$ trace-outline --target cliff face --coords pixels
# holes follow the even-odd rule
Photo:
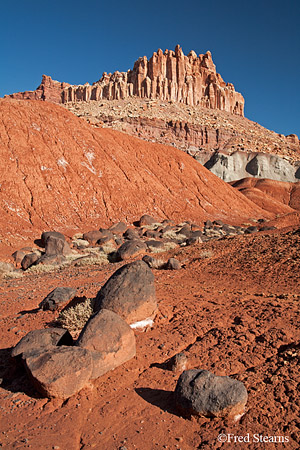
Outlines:
[[[102,99],[115,100],[120,100],[135,96],[140,98],[153,99],[183,103],[187,105],[203,107],[222,110],[242,116],[244,115],[244,99],[242,95],[235,91],[233,84],[225,83],[221,76],[216,71],[210,52],[197,56],[193,50],[186,56],[178,44],[175,51],[168,50],[164,52],[160,49],[148,60],[145,56],[138,59],[135,63],[133,69],[126,72],[116,72],[112,74],[104,73],[100,80],[90,85],[71,85],[54,81],[50,77],[44,76],[41,84],[35,91],[13,94],[9,97],[20,99],[40,99],[60,103],[77,102],[93,100],[98,101]]]

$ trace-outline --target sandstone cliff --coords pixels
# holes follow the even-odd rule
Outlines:
[[[133,69],[126,72],[117,71],[112,74],[104,72],[100,80],[90,85],[71,85],[55,81],[44,75],[41,84],[36,91],[29,91],[9,95],[16,99],[38,99],[60,103],[76,102],[93,100],[98,101],[102,99],[115,100],[120,100],[132,97],[163,100],[182,103],[193,106],[199,106],[227,111],[233,114],[244,116],[244,99],[242,95],[235,91],[233,84],[224,82],[221,75],[217,73],[209,51],[198,56],[193,50],[186,56],[178,44],[174,51],[168,50],[164,52],[160,49],[148,60],[145,56],[138,59],[134,64]]]

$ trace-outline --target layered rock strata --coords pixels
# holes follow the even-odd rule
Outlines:
[[[136,97],[150,99],[157,99],[182,103],[193,106],[199,106],[226,111],[240,116],[244,116],[244,99],[242,95],[235,91],[233,84],[224,82],[221,75],[217,73],[209,51],[198,56],[193,50],[186,56],[178,44],[174,51],[168,49],[164,52],[160,49],[148,60],[146,56],[139,58],[134,64],[133,69],[126,72],[117,71],[112,74],[104,72],[100,80],[91,85],[87,83],[83,85],[71,85],[55,81],[44,75],[41,84],[35,91],[12,94],[10,97],[18,99],[38,99],[61,103],[76,102],[93,100],[98,101],[102,99],[121,100],[130,97]]]

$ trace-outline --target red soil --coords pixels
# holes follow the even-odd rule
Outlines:
[[[264,198],[270,202],[270,197],[276,201],[288,206],[295,210],[300,211],[300,182],[293,183],[277,181],[266,179],[247,178],[230,183],[230,184],[239,190],[250,199],[266,210],[271,210],[262,205],[264,203],[259,201],[259,197],[254,201],[255,195],[249,192],[255,193],[259,189],[264,195]],[[260,196],[261,200],[263,196]]]
[[[152,329],[144,333],[137,333],[137,357],[99,379],[66,402],[43,399],[34,391],[24,372],[14,368],[8,357],[10,347],[29,331],[49,324],[57,316],[56,312],[34,310],[45,295],[59,285],[76,286],[84,295],[93,296],[118,265],[111,265],[100,268],[70,268],[56,274],[28,275],[19,280],[4,281],[0,288],[1,326],[0,376],[5,379],[0,387],[1,423],[0,442],[5,449],[58,449],[63,450],[96,449],[115,450],[123,447],[128,450],[179,449],[189,450],[232,449],[298,449],[300,402],[298,394],[300,321],[299,317],[300,283],[299,232],[280,233],[276,230],[267,234],[234,237],[180,249],[168,253],[177,257],[184,266],[180,271],[154,271],[160,312]],[[244,382],[249,394],[246,413],[238,423],[232,423],[218,419],[184,419],[176,410],[172,393],[179,375],[170,371],[164,363],[168,358],[181,351],[186,351],[189,367],[207,369],[219,375],[229,375]],[[250,443],[220,444],[216,438],[221,433],[250,437]],[[252,443],[254,434],[265,436],[287,436],[289,443]]]

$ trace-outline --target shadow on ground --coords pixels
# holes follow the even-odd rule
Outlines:
[[[137,394],[149,403],[160,408],[161,409],[174,415],[181,416],[176,408],[174,394],[174,392],[160,389],[144,388],[136,388],[135,390]]]

